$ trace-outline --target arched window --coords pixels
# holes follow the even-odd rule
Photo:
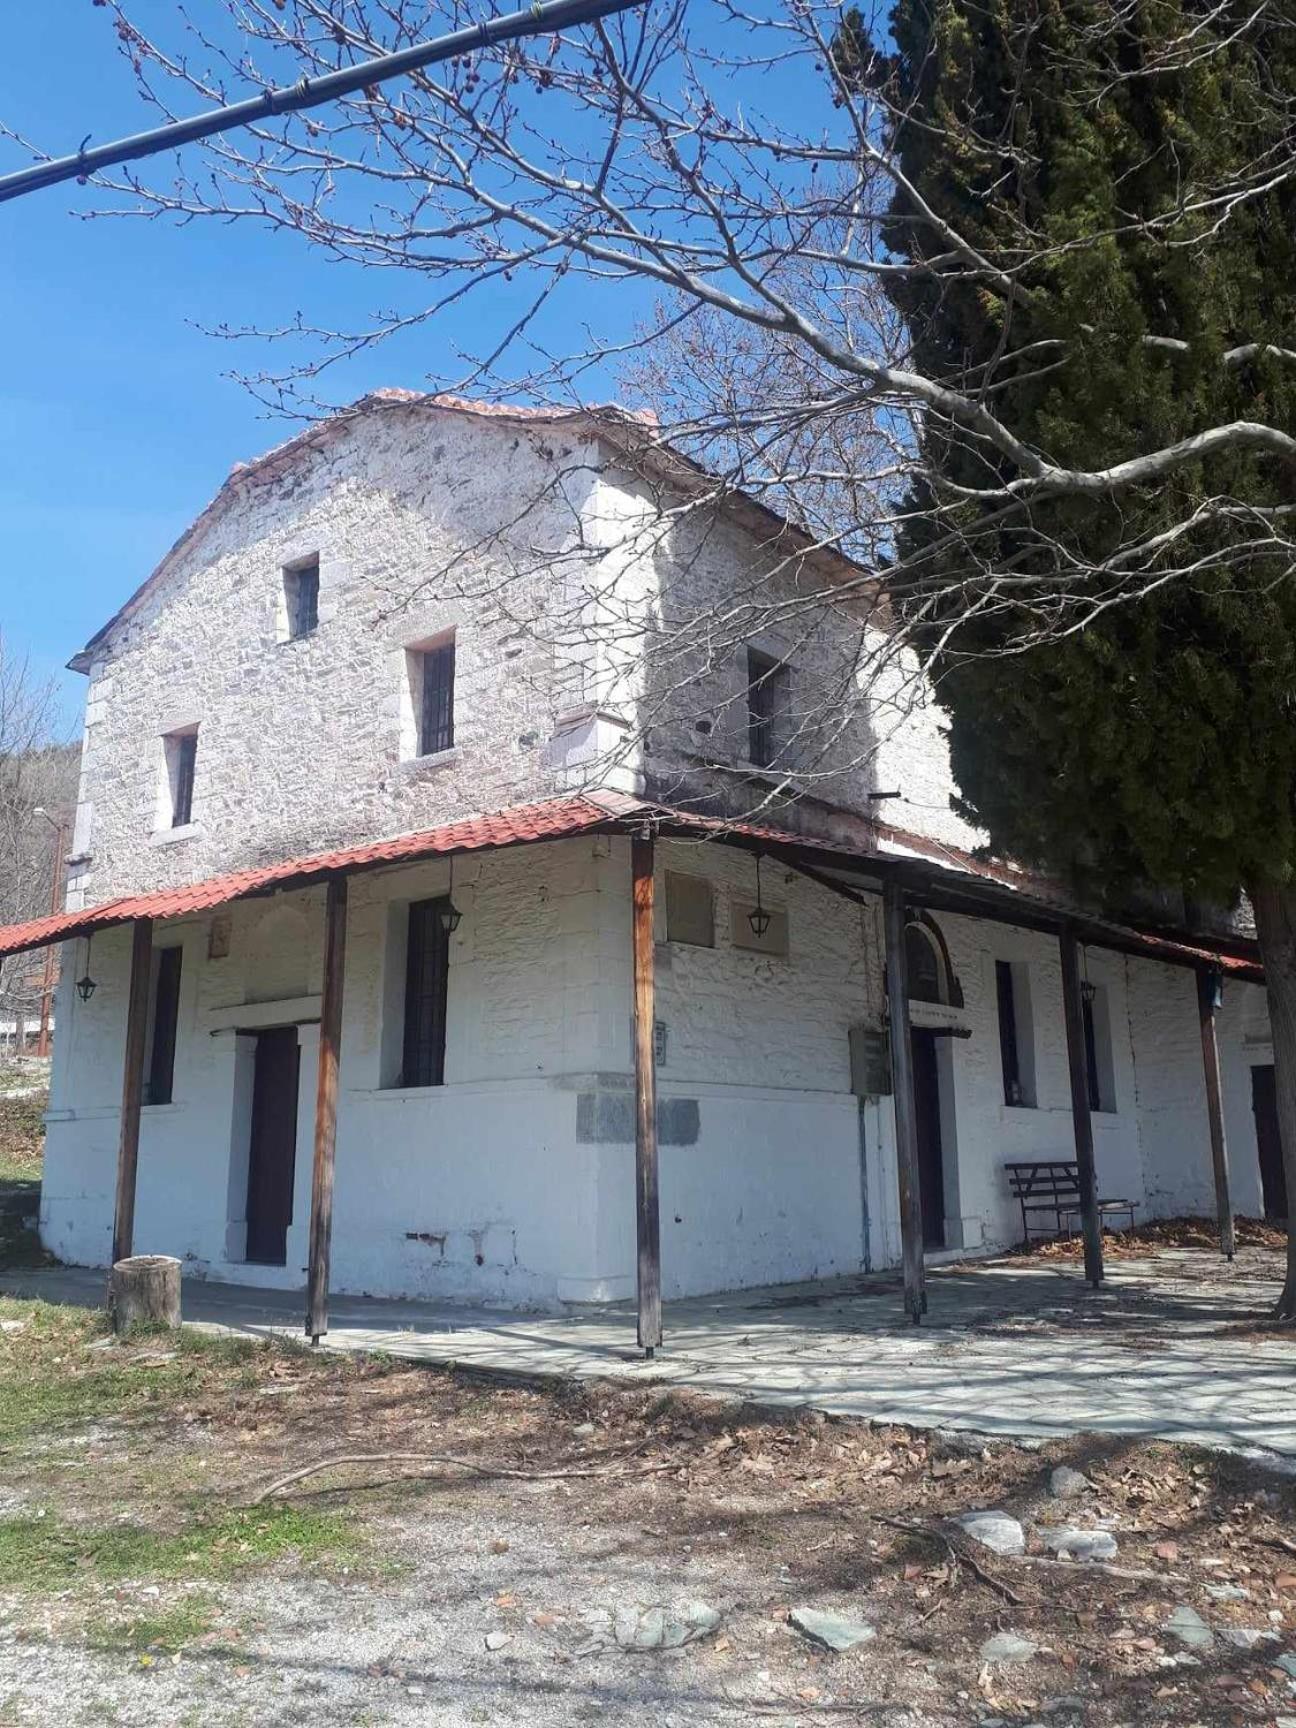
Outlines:
[[[947,1003],[949,999],[944,959],[934,935],[923,925],[918,923],[908,923],[905,935],[909,999],[917,1001],[936,1003]]]

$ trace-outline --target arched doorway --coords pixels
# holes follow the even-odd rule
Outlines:
[[[914,1103],[924,1248],[938,1250],[947,1246],[944,1136],[942,1132],[942,1042],[933,1028],[912,1025],[910,1034],[913,1066]],[[906,925],[905,938],[909,999],[914,1002],[950,1005],[957,991],[940,931],[925,917],[917,917]]]

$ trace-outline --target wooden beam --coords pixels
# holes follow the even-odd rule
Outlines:
[[[152,957],[152,920],[141,919],[134,922],[127,1013],[112,1257],[113,1263],[132,1256],[137,1180],[140,1118],[143,1090]]]
[[[655,1055],[654,843],[650,832],[632,835],[634,1026],[634,1055],[636,1106],[636,1186],[638,1343],[649,1358],[662,1343],[659,1188]]]
[[[891,1048],[891,1062],[906,1312],[918,1324],[926,1310],[923,1221],[919,1172],[905,936],[906,909],[902,885],[894,877],[885,882],[883,896],[886,974]]]
[[[1222,1092],[1216,1026],[1216,1008],[1219,974],[1203,968],[1197,975],[1199,1016],[1206,1089],[1207,1108],[1221,1252],[1231,1262],[1235,1253],[1235,1231],[1230,1189],[1229,1165],[1222,1105]]]
[[[1075,929],[1065,926],[1060,935],[1062,982],[1074,1137],[1083,1230],[1085,1275],[1093,1287],[1098,1289],[1103,1279],[1103,1256],[1094,1159],[1079,950]]]
[[[328,880],[325,916],[325,939],[318,1061],[309,1249],[308,1302],[305,1330],[314,1344],[327,1331],[329,1277],[334,1185],[338,1075],[341,1042],[348,891],[347,877],[339,875]]]

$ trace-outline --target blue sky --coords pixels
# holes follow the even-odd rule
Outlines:
[[[267,414],[228,373],[266,356],[206,335],[202,325],[276,322],[302,309],[322,323],[356,321],[392,297],[392,282],[330,267],[301,242],[243,225],[80,219],[76,213],[97,203],[94,192],[70,184],[0,207],[0,328],[6,333],[0,402],[0,622],[10,646],[61,679],[67,725],[78,725],[83,680],[62,670],[67,659],[115,610],[216,490],[230,466],[287,436],[285,421]],[[100,143],[155,123],[136,97],[129,70],[117,53],[107,11],[84,0],[44,0],[7,12],[0,75],[0,118],[54,154],[66,153],[89,132]],[[349,399],[380,383],[423,384],[429,376],[456,374],[452,330],[353,362],[328,385],[335,399]],[[27,157],[0,140],[0,168],[23,166]],[[170,0],[149,0],[136,15],[175,16]]]
[[[87,221],[77,214],[112,202],[73,183],[0,206],[0,327],[6,335],[0,397],[0,624],[9,646],[61,681],[67,730],[78,726],[83,680],[63,670],[66,660],[116,610],[218,488],[232,464],[281,440],[290,430],[282,417],[271,417],[229,373],[271,363],[267,349],[222,341],[205,332],[213,326],[284,324],[300,311],[318,325],[354,329],[401,296],[392,274],[338,267],[294,237],[253,227],[114,218]],[[0,119],[53,154],[65,154],[87,136],[101,143],[157,123],[136,94],[129,68],[118,54],[109,11],[86,0],[42,0],[39,5],[7,8],[0,74]],[[380,384],[452,383],[459,374],[455,320],[447,319],[329,373],[329,399],[347,401]],[[621,286],[596,290],[585,282],[580,312],[606,341],[650,309],[648,294]],[[520,280],[486,290],[464,315],[475,339],[486,325],[503,329],[532,298],[536,283]],[[135,20],[176,44],[177,0],[134,0]],[[822,106],[822,92],[797,86],[785,70],[761,90],[787,113],[812,96],[811,113]],[[25,165],[26,154],[0,139],[0,170]],[[615,378],[585,377],[588,395],[613,394]],[[556,320],[555,347],[571,336]]]

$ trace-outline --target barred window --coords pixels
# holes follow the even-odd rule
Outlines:
[[[419,755],[430,755],[453,748],[454,739],[455,645],[453,641],[421,652],[421,692],[419,738]]]
[[[444,1083],[449,941],[443,915],[451,904],[446,896],[413,903],[410,907],[407,951],[402,1084],[411,1087],[436,1086]]]
[[[319,595],[320,573],[319,558],[316,556],[284,570],[284,593],[287,618],[288,640],[295,640],[313,633],[319,623]]]

